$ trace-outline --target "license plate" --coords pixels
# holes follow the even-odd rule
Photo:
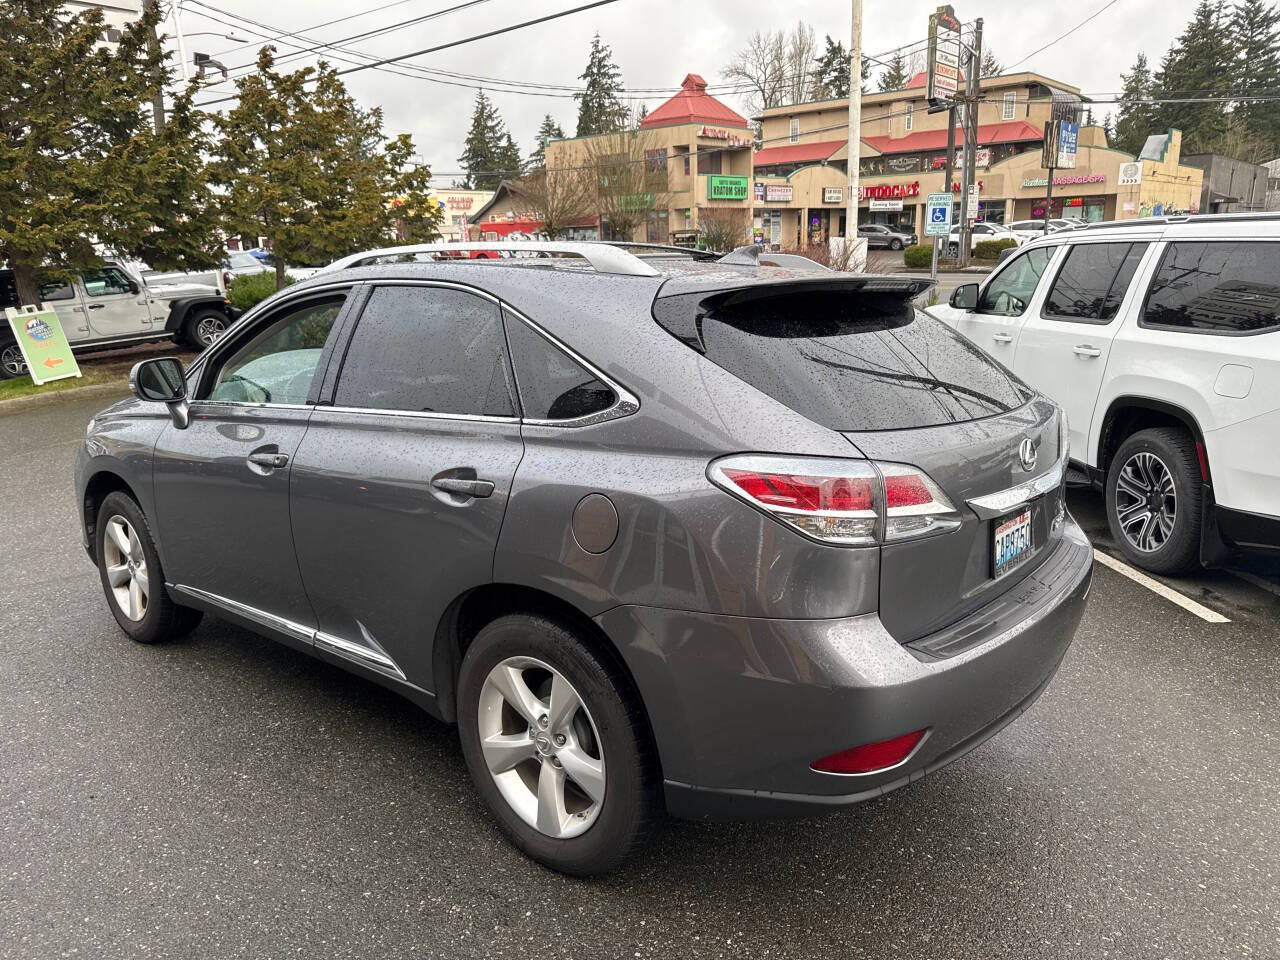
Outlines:
[[[993,540],[993,578],[999,578],[1017,566],[1029,557],[1032,551],[1031,508],[1029,507],[1019,513],[1002,519],[996,522]]]

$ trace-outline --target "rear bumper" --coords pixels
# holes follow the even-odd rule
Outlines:
[[[1046,688],[1066,652],[1081,617],[1091,581],[1092,551],[1081,530],[1069,520],[1058,548],[1054,577],[1022,611],[1005,609],[990,622],[989,635],[942,659],[897,643],[874,614],[837,620],[797,621],[757,620],[633,606],[615,608],[597,619],[622,650],[646,704],[662,761],[668,811],[682,817],[730,819],[809,814],[878,797],[954,760],[985,741],[1027,709]],[[884,740],[923,728],[929,734],[904,764],[876,774],[848,775],[816,772],[809,765],[819,758],[859,744]]]

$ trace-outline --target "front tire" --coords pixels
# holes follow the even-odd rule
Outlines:
[[[148,644],[176,639],[190,632],[200,621],[202,612],[175,604],[166,591],[163,570],[145,517],[137,503],[127,495],[118,491],[107,495],[99,509],[95,526],[96,550],[101,581],[109,608],[122,630],[137,642]]]
[[[607,873],[625,862],[648,838],[660,809],[659,782],[643,716],[633,697],[602,658],[571,627],[540,616],[513,614],[496,619],[481,630],[464,655],[458,682],[458,718],[463,752],[474,783],[510,841],[530,857],[557,871],[583,876]]]
[[[230,325],[230,320],[223,312],[214,308],[205,308],[193,312],[184,323],[182,329],[184,342],[193,349],[201,351],[210,346],[223,336]]]
[[[890,249],[894,251],[899,251],[903,249],[903,242],[899,240],[895,239],[890,242]]]
[[[9,341],[0,346],[0,380],[17,378],[27,374],[27,367],[17,342]]]
[[[1139,431],[1125,440],[1112,459],[1106,480],[1106,511],[1111,534],[1127,558],[1137,566],[1165,575],[1183,575],[1198,570],[1201,538],[1202,480],[1195,444],[1187,432],[1173,428],[1156,428]]]

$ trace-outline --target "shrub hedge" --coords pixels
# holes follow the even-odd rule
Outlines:
[[[903,252],[905,267],[914,269],[931,267],[933,248],[932,244],[917,244],[906,247]]]
[[[240,275],[233,277],[228,287],[227,296],[232,305],[242,311],[247,310],[272,294],[276,291],[274,271]],[[286,286],[294,282],[292,278],[286,276],[285,281]]]
[[[1002,238],[997,240],[986,240],[978,242],[974,249],[974,255],[977,259],[990,260],[998,260],[1002,250],[1018,246],[1016,241],[1010,238]]]

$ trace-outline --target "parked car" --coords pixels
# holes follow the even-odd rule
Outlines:
[[[193,283],[147,284],[117,261],[107,261],[99,268],[82,271],[71,283],[48,283],[41,288],[41,300],[54,310],[74,352],[81,353],[168,338],[200,350],[215,340],[239,314],[217,288]],[[0,379],[27,375],[25,362],[8,323],[0,324]],[[0,270],[0,309],[20,305],[11,270]]]
[[[1006,239],[1012,240],[1019,245],[1029,242],[1029,237],[1023,234],[1017,233],[1000,224],[983,222],[979,221],[974,223],[970,232],[971,253],[975,251],[979,242]],[[958,256],[960,239],[960,228],[958,224],[951,228],[948,243],[948,255],[954,258]]]
[[[1008,224],[1008,228],[1018,234],[1026,235],[1028,239],[1035,239],[1046,235],[1046,221],[1042,219],[1030,219],[1015,222]],[[1049,234],[1065,229],[1072,229],[1084,222],[1058,218],[1048,220],[1048,230]]]
[[[917,235],[913,232],[899,229],[880,224],[863,224],[858,226],[858,236],[867,240],[869,248],[884,248],[894,250],[901,250],[906,246],[915,245],[918,241]]]
[[[1065,435],[1059,408],[911,302],[930,281],[766,267],[748,250],[709,262],[685,250],[639,257],[608,244],[530,243],[551,258],[398,262],[474,245],[425,245],[357,254],[257,305],[185,372],[175,358],[142,362],[130,375],[135,397],[97,414],[76,460],[76,493],[83,538],[116,621],[144,644],[186,634],[207,611],[379,682],[459,728],[466,765],[498,824],[522,851],[556,869],[581,875],[609,870],[642,845],[659,812],[698,818],[821,812],[882,795],[966,754],[1020,714],[1045,690],[1072,639],[1089,591],[1093,550],[1064,507]]]
[[[228,286],[234,277],[243,275],[265,273],[275,274],[275,263],[269,254],[246,251],[228,251],[228,265],[224,271],[224,281]],[[319,268],[289,266],[285,274],[295,281],[306,279],[318,272]]]
[[[1132,562],[1155,572],[1178,575],[1222,560],[1226,549],[1280,549],[1280,372],[1280,214],[1157,218],[1102,224],[1056,233],[1017,252],[983,283],[958,287],[949,304],[931,310],[1066,409],[1070,419],[1071,453],[1080,477],[1105,492],[1107,516],[1115,541]]]

